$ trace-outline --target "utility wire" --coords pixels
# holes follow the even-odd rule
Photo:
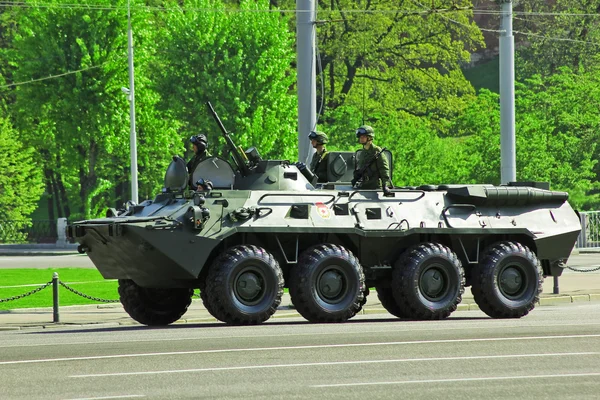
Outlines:
[[[49,76],[44,78],[32,79],[28,81],[24,81],[0,86],[0,89],[28,84],[57,78],[73,74],[90,70],[99,68],[111,61],[106,61],[104,63],[90,67],[81,69],[74,71],[69,71],[65,73],[54,75]]]
[[[500,10],[484,9],[475,9],[471,7],[453,7],[446,9],[432,9],[422,6],[426,8],[419,11],[398,9],[358,10],[321,10],[321,13],[331,13],[340,11],[351,14],[393,14],[420,15],[450,13],[469,12],[475,15],[496,15],[500,16],[504,13]],[[154,11],[175,12],[187,11],[185,12],[214,12],[237,13],[296,13],[309,12],[304,10],[286,9],[282,10],[276,9],[256,9],[252,10],[244,9],[180,7],[166,7],[139,5],[130,6],[131,9]],[[0,1],[0,7],[31,8],[79,9],[104,10],[110,11],[117,10],[127,10],[127,6],[114,6],[98,4],[70,4],[40,3],[12,2]],[[513,15],[532,16],[558,16],[591,17],[600,18],[600,14],[590,13],[546,12],[538,12],[516,11],[512,10]]]

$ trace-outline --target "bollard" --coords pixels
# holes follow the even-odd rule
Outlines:
[[[553,294],[559,294],[559,277],[557,276],[553,276],[553,284],[554,282],[553,290]]]
[[[59,311],[59,276],[57,272],[55,272],[54,271],[52,280],[53,292],[53,322],[56,323],[60,322]]]

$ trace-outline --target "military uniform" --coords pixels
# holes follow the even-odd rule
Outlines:
[[[316,153],[314,154],[310,165],[310,169],[313,173],[313,174],[317,176],[317,182],[324,183],[328,182],[327,169],[327,158],[328,154],[326,149],[324,147],[323,150],[320,154]]]
[[[371,163],[363,176],[361,187],[363,189],[382,189],[382,181],[386,186],[390,181],[390,171],[388,159],[384,154],[381,154],[376,161]],[[382,149],[379,146],[371,145],[369,149],[365,149],[359,153],[359,156],[357,162],[357,169],[360,170],[366,165],[370,163],[377,153],[381,152]]]
[[[207,152],[206,151],[200,154],[196,154],[187,164],[187,168],[189,176],[190,186],[194,182],[190,182],[192,181],[192,177],[195,170],[199,163],[212,156]]]
[[[366,136],[367,140],[363,145],[363,150],[359,154],[352,184],[354,186],[360,181],[360,188],[365,189],[383,189],[385,194],[389,193],[389,189],[388,184],[391,184],[390,175],[390,168],[388,158],[383,154],[381,154],[382,149],[372,143],[374,136],[374,130],[371,126],[363,125],[356,130],[356,136],[361,144],[360,138]],[[359,172],[368,165],[363,174]],[[373,161],[375,156],[379,153],[377,160]]]
[[[189,188],[195,188],[195,182],[193,182],[193,174],[195,170],[199,163],[205,160],[211,156],[206,149],[207,142],[206,135],[202,134],[198,134],[200,135],[195,135],[190,138],[191,143],[197,146],[199,152],[195,154],[193,158],[186,165],[188,173],[188,184]]]

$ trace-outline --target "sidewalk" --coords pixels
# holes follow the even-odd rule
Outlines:
[[[140,325],[125,312],[120,304],[102,304],[103,305],[68,306],[60,308],[60,323],[52,323],[53,315],[52,308],[17,309],[6,311],[0,311],[0,330],[15,330],[31,328],[49,328],[65,326],[81,326],[88,325],[101,326]],[[585,301],[600,301],[600,271],[588,273],[582,273],[566,270],[559,280],[560,294],[553,295],[553,279],[550,277],[545,280],[539,306],[561,305]],[[176,324],[217,322],[203,306],[200,299],[194,298],[186,314]],[[367,304],[363,307],[362,314],[376,314],[387,313],[379,301],[375,292],[371,292],[368,298]],[[298,313],[292,308],[289,294],[285,293],[279,310],[275,313],[274,318],[299,317]],[[468,287],[458,308],[458,312],[479,309],[473,299],[470,289]]]

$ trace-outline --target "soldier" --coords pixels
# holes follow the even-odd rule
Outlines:
[[[190,141],[193,146],[194,156],[187,164],[187,168],[189,177],[188,179],[189,187],[194,189],[195,185],[193,179],[193,174],[198,164],[202,161],[210,157],[210,154],[206,151],[207,147],[207,138],[205,134],[201,134],[191,136]]]
[[[311,142],[311,144],[316,151],[316,152],[313,156],[310,166],[310,170],[317,176],[317,183],[324,183],[328,182],[327,171],[327,164],[326,160],[327,156],[327,149],[325,148],[325,144],[328,143],[328,138],[326,134],[322,132],[318,131],[312,131],[308,136]]]
[[[384,194],[389,194],[391,189],[387,186],[390,181],[389,170],[389,163],[387,158],[384,154],[380,154],[377,160],[373,161],[376,155],[381,152],[381,148],[373,144],[374,134],[374,129],[370,126],[364,125],[357,129],[356,133],[359,143],[363,145],[363,151],[359,153],[359,157],[357,161],[357,167],[354,172],[354,178],[351,185],[355,186],[361,180],[361,189],[379,189],[383,188]]]
[[[327,151],[324,145],[328,142],[328,138],[325,133],[318,131],[311,131],[308,137],[312,145],[316,152],[313,156],[309,169],[317,178],[317,183],[324,183],[328,182],[327,171],[327,164],[326,159],[327,155]],[[294,163],[303,174],[306,168],[306,165],[301,162]]]

